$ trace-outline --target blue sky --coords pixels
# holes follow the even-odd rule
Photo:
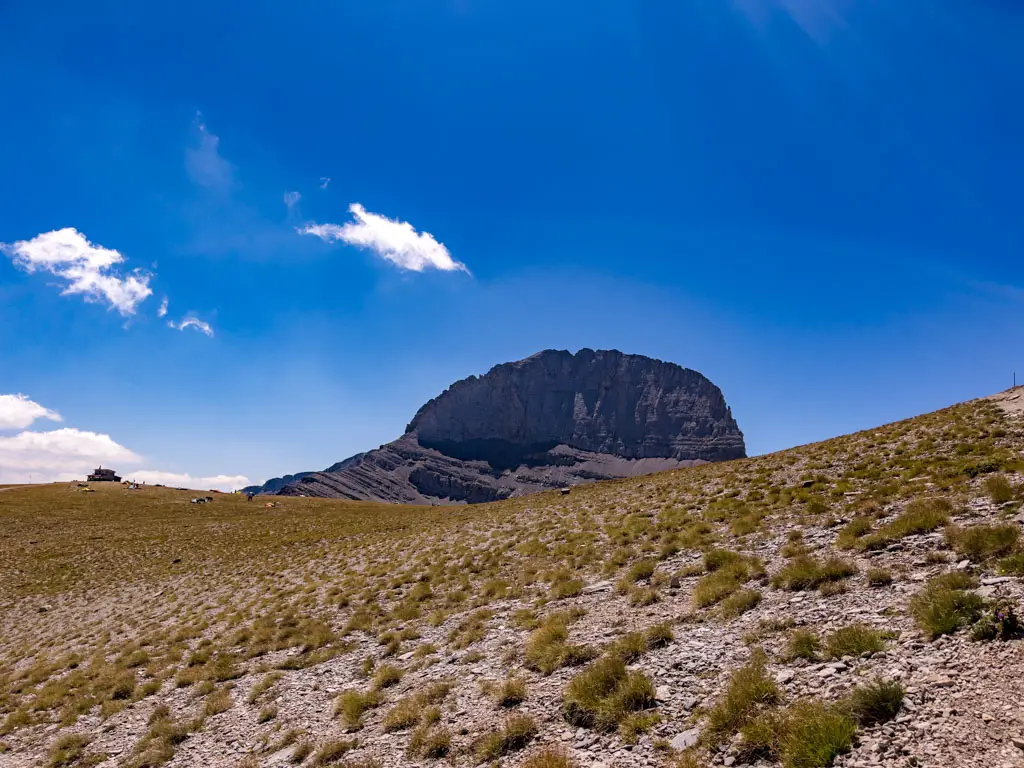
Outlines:
[[[318,468],[397,437],[419,405],[455,380],[545,348],[618,348],[695,367],[722,387],[753,453],[767,452],[908,416],[1008,387],[1024,335],[1024,219],[1019,204],[1024,165],[1024,7],[1010,0],[869,0],[590,1],[246,2],[8,2],[0,6],[0,96],[6,112],[0,126],[0,395],[25,395],[0,401],[0,481],[51,479],[105,456],[113,466],[204,485]]]

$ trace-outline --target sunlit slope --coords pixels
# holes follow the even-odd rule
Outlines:
[[[946,719],[960,731],[916,727],[941,708],[927,691],[930,679],[960,701],[1012,706],[1014,674],[1024,674],[1024,648],[994,616],[1021,599],[1020,508],[1024,422],[994,401],[977,401],[872,430],[770,455],[472,507],[407,507],[301,498],[278,498],[274,507],[219,493],[209,505],[190,504],[195,492],[96,484],[90,493],[70,484],[8,488],[0,494],[0,765],[283,765],[293,758],[304,764],[423,765],[442,758],[469,765],[500,758],[506,765],[649,765],[752,761],[808,766],[863,757],[887,766],[940,754],[997,764],[1017,759],[1013,718],[983,724],[962,705]],[[900,685],[909,693],[897,720],[879,726],[850,703],[895,698]],[[763,695],[745,708],[742,689],[753,681]],[[800,743],[822,748],[801,763]],[[888,687],[872,692],[863,686],[877,675]]]

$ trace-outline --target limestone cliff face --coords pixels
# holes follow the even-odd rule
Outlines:
[[[462,380],[422,407],[405,431],[417,435],[421,445],[438,448],[448,454],[501,461],[504,455],[562,445],[590,452],[611,454],[626,459],[659,458],[714,461],[745,456],[743,437],[719,388],[698,372],[642,356],[584,349],[574,355],[563,351],[546,351],[517,362],[498,365],[485,375]]]
[[[642,356],[585,349],[573,354],[563,351],[545,351],[516,362],[496,366],[485,375],[461,380],[419,410],[400,439],[320,472],[312,473],[274,488],[280,494],[380,500],[405,503],[479,503],[570,484],[637,475],[698,463],[744,457],[744,439],[719,388],[698,372]]]

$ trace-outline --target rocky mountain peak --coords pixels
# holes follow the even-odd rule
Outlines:
[[[497,365],[485,374],[461,379],[419,409],[400,439],[317,473],[304,474],[289,484],[271,481],[260,490],[284,494],[383,500],[406,503],[471,503],[489,501],[559,486],[649,473],[704,462],[745,457],[744,438],[719,388],[703,375],[675,364],[615,350],[582,349],[576,353],[548,349],[521,360]]]

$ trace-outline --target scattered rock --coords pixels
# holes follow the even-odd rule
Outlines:
[[[700,730],[695,728],[681,732],[671,739],[670,743],[673,749],[680,751],[687,749],[694,746],[698,743],[700,736]]]

